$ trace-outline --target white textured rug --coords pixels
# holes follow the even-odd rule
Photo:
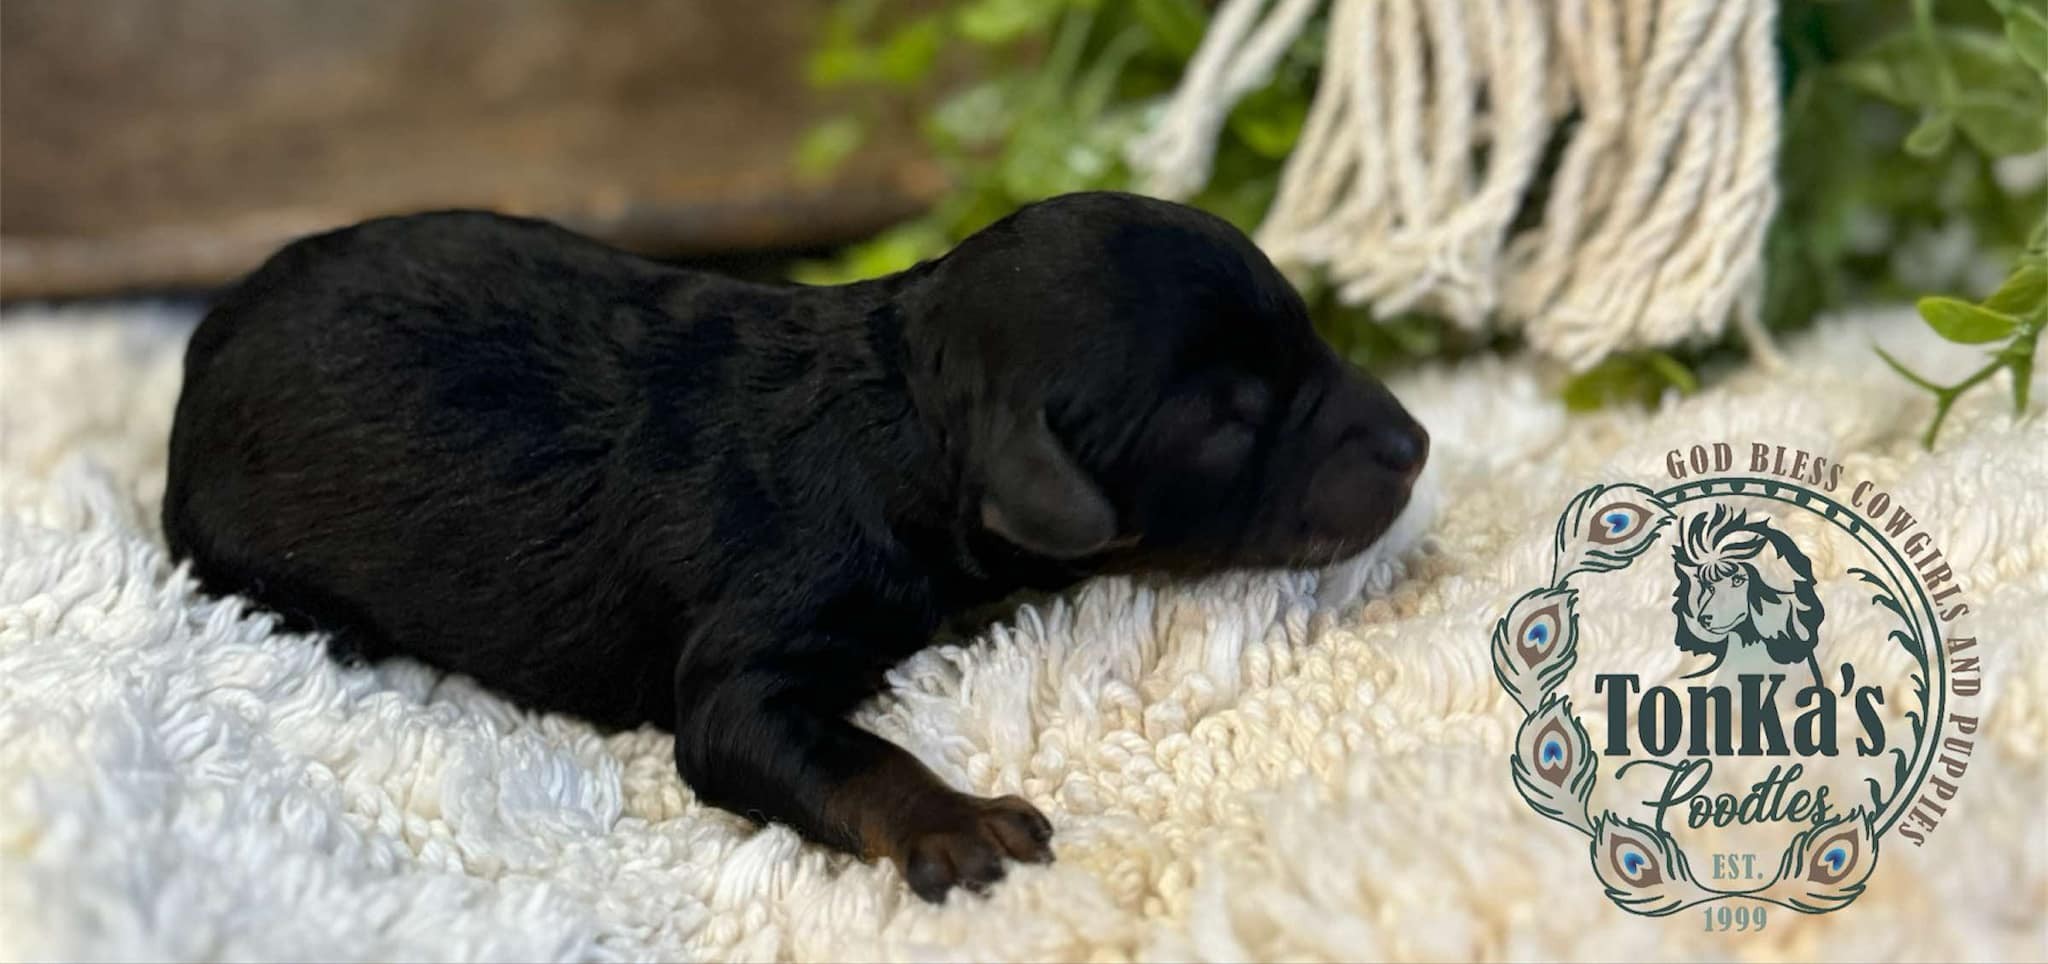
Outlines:
[[[2012,420],[2002,384],[1962,403],[1934,456],[1914,442],[1929,409],[1867,350],[1873,338],[1930,367],[1970,364],[1968,352],[1936,345],[1903,313],[1834,323],[1790,346],[1790,372],[1746,372],[1654,416],[1631,410],[1568,418],[1528,363],[1493,359],[1401,379],[1395,388],[1434,433],[1440,518],[1416,549],[1369,572],[1366,607],[1317,614],[1308,577],[1239,577],[1158,590],[1101,582],[970,647],[927,652],[899,671],[897,689],[863,718],[965,788],[1026,794],[1058,825],[1056,865],[1015,870],[989,899],[922,905],[884,868],[854,863],[697,805],[672,773],[667,738],[650,732],[604,737],[572,719],[526,717],[471,684],[404,663],[351,671],[233,604],[202,599],[166,561],[154,524],[186,311],[88,309],[0,319],[0,958],[354,959],[825,958],[1817,958],[2035,959],[2048,955],[2048,419]],[[1613,908],[1589,877],[1583,839],[1533,817],[1513,791],[1505,762],[1519,713],[1494,684],[1486,650],[1491,624],[1519,592],[1545,580],[1553,521],[1567,498],[1592,481],[1656,478],[1672,445],[1755,437],[1833,455],[1933,517],[1975,607],[1987,665],[1983,731],[1962,795],[1927,848],[1891,847],[1862,899],[1835,915],[1775,917],[1766,933],[1704,933],[1696,916],[1642,919]],[[1666,610],[1641,641],[1646,685],[1674,673]]]

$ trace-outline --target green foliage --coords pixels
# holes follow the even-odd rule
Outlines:
[[[797,280],[830,284],[900,270],[947,247],[1026,202],[1068,191],[1130,188],[1131,174],[1121,155],[1126,143],[1145,129],[1199,44],[1209,16],[1201,0],[981,0],[891,24],[881,0],[842,0],[832,10],[809,64],[809,81],[821,88],[897,95],[870,99],[855,113],[825,121],[799,148],[798,167],[808,174],[823,174],[852,151],[875,116],[908,102],[922,115],[922,135],[954,181],[954,191],[928,215],[824,261],[800,265]],[[1323,27],[1315,24],[1293,45],[1269,85],[1251,94],[1230,115],[1217,150],[1214,183],[1192,201],[1248,229],[1255,225],[1276,192],[1281,162],[1292,149],[1307,114],[1321,57]],[[935,95],[932,81],[959,73],[968,78]]]
[[[1999,33],[1980,28],[1934,25],[1929,3],[1916,5],[1926,15],[1913,27],[1890,34],[1841,68],[1841,78],[1852,86],[1894,104],[1918,110],[1922,120],[1905,142],[1908,152],[1923,158],[1938,156],[1958,128],[1985,154],[2001,156],[2030,152],[2048,144],[2048,94],[2017,48]]]
[[[1934,395],[1937,411],[1923,436],[1923,444],[1931,449],[1941,426],[1957,398],[2002,370],[2010,371],[2015,416],[2023,414],[2028,403],[2035,354],[2042,331],[2048,327],[2048,247],[2038,245],[2023,255],[2017,268],[1993,294],[1977,305],[1948,297],[1926,297],[1919,300],[1918,310],[1931,329],[1950,342],[1975,345],[2000,342],[2004,344],[1989,353],[1989,361],[1954,385],[1940,385],[1921,376],[1882,349],[1877,350],[1886,362],[1910,382]]]
[[[861,146],[866,137],[866,126],[856,117],[842,116],[821,123],[808,132],[798,146],[795,162],[799,175],[808,180],[821,180],[829,176],[850,155]]]
[[[1568,382],[1563,393],[1563,400],[1570,411],[1590,411],[1625,402],[1654,408],[1671,390],[1686,396],[1698,390],[1699,382],[1693,369],[1668,353],[1656,351],[1619,354],[1608,358]]]
[[[1995,25],[1956,25],[1937,20],[1934,0],[1914,0],[1912,26],[1886,37],[1844,68],[1843,76],[1852,84],[1890,102],[1919,110],[1921,121],[1903,142],[1907,154],[1936,159],[1949,150],[1958,129],[1983,161],[2048,149],[2048,20],[2031,0],[1987,0],[2002,21]],[[2032,241],[2007,279],[1979,304],[1948,296],[1921,297],[1916,304],[1925,323],[1944,340],[1963,345],[1999,344],[1984,365],[1955,384],[1940,386],[1881,350],[1878,354],[1907,380],[1935,396],[1935,413],[1922,439],[1930,449],[1957,398],[2004,370],[2011,374],[2015,416],[2025,414],[2038,339],[2048,319],[2048,214],[2037,197],[2031,207]]]
[[[1900,0],[1892,3],[1784,0],[1778,19],[1785,88],[1780,212],[1767,237],[1764,321],[1772,330],[1797,330],[1820,313],[1863,302],[1992,287],[1986,268],[2018,258],[2048,202],[2043,182],[2001,183],[1994,163],[2048,145],[2048,89],[2040,72],[2048,57],[2048,20],[2041,0]],[[930,257],[1025,202],[1066,191],[1128,188],[1132,178],[1120,152],[1152,119],[1200,43],[1210,13],[1203,0],[976,0],[947,8],[887,0],[836,0],[809,65],[812,83],[866,97],[852,114],[826,122],[800,148],[799,168],[820,175],[857,148],[874,120],[888,111],[911,110],[955,189],[929,214],[794,272],[798,280],[828,284],[891,273]],[[1267,209],[1312,99],[1327,26],[1319,13],[1288,53],[1270,84],[1246,97],[1230,114],[1219,142],[1210,185],[1192,201],[1249,230]],[[1368,366],[1450,356],[1512,343],[1512,337],[1476,337],[1422,314],[1387,319],[1337,301],[1318,278],[1303,286],[1320,330],[1344,355]],[[1742,353],[1733,336],[1718,343],[1614,356],[1565,385],[1565,399],[1576,408],[1624,402],[1648,404],[1697,389],[1700,373]],[[2016,356],[2029,314],[1948,300],[1931,309],[1948,331],[2007,340],[2000,357]],[[2009,334],[1989,335],[1997,324],[1962,308],[1979,308],[2019,320]]]
[[[835,6],[826,18],[821,42],[807,62],[807,78],[814,87],[827,88],[874,84],[897,88],[912,88],[929,77],[945,38],[944,20],[931,14],[896,25],[885,37],[869,43],[863,36],[881,10],[880,0],[847,0]]]

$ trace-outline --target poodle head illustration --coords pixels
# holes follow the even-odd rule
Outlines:
[[[1715,666],[1726,655],[1730,640],[1742,646],[1764,644],[1773,660],[1788,665],[1812,660],[1825,611],[1815,591],[1810,561],[1788,536],[1764,518],[1750,518],[1746,512],[1717,505],[1711,511],[1692,516],[1673,550],[1677,582],[1673,610],[1677,617],[1676,643],[1682,651],[1715,655]]]

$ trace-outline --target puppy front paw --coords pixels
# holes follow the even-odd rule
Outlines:
[[[990,799],[955,794],[945,805],[922,808],[908,818],[901,843],[892,855],[899,871],[917,895],[932,903],[941,903],[954,886],[979,894],[1006,875],[1005,858],[1030,863],[1051,863],[1052,824],[1032,805],[1016,795]]]

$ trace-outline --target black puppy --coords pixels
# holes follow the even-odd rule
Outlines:
[[[1024,208],[934,261],[878,281],[824,289],[743,283],[635,258],[546,223],[471,212],[376,220],[290,244],[218,304],[191,338],[170,453],[164,532],[212,593],[240,593],[368,658],[404,653],[474,677],[531,707],[575,713],[604,724],[673,726],[677,769],[702,800],[869,858],[889,857],[919,896],[939,901],[954,884],[978,890],[1003,876],[1003,859],[1050,860],[1048,821],[1021,798],[982,799],[951,790],[906,752],[845,720],[946,618],[1026,589],[1057,589],[1095,573],[1320,564],[1366,549],[1404,506],[1428,437],[1381,385],[1342,363],[1314,334],[1301,300],[1251,242],[1224,222],[1189,208],[1124,194],[1068,195]]]

